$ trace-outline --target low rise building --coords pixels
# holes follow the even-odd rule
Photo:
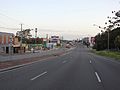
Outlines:
[[[50,43],[53,43],[55,47],[56,46],[60,46],[60,37],[58,36],[51,36],[50,41]]]
[[[84,37],[82,40],[83,44],[88,45],[92,47],[95,43],[95,37]]]
[[[12,33],[0,32],[0,53],[13,53],[13,47],[12,49],[14,38],[14,34]]]

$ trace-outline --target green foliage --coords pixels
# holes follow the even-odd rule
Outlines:
[[[99,34],[95,36],[95,43],[94,47],[97,51],[106,49],[107,47],[107,40],[106,36],[107,38],[107,33],[106,32],[101,34],[99,32]]]
[[[119,50],[120,48],[120,35],[118,35],[115,39],[115,45]]]
[[[115,28],[117,29],[114,29],[110,31],[109,32],[109,37],[110,35],[109,40],[109,48],[112,49],[118,49],[119,48],[120,50],[120,28]],[[103,32],[101,35],[99,32],[99,34],[95,36],[95,42],[94,49],[99,50],[97,51],[101,50],[104,50],[108,48],[107,45],[108,47],[107,43],[108,45],[108,32],[106,31],[107,32]]]

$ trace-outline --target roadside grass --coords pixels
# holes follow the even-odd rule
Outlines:
[[[120,52],[116,51],[97,51],[94,49],[93,48],[92,52],[98,55],[104,56],[112,58],[119,60],[120,60]]]

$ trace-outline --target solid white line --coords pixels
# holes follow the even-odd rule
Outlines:
[[[42,76],[48,72],[44,72],[39,75],[35,76],[35,77],[30,79],[30,80],[34,81],[33,80],[37,79],[37,78]]]
[[[101,80],[97,72],[95,72],[95,74],[98,80],[98,82],[101,82]]]

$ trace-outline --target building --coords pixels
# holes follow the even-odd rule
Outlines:
[[[12,50],[13,52],[12,48],[13,49],[12,47],[14,39],[14,34],[12,33],[0,32],[0,53],[13,53]]]
[[[92,47],[95,43],[95,37],[84,37],[82,40],[83,44],[88,45],[90,45]]]
[[[94,46],[95,44],[95,37],[91,37],[90,43],[91,41],[91,46]]]
[[[83,43],[84,44],[90,44],[90,38],[89,37],[85,37],[82,39]]]
[[[51,36],[50,41],[51,44],[53,44],[52,47],[60,47],[61,45],[61,40],[59,36]]]
[[[44,41],[43,43],[43,38],[32,38],[28,39],[28,50],[32,50],[30,49],[32,48],[36,50],[42,49],[43,45]]]
[[[16,36],[14,37],[13,46],[13,53],[20,53],[21,49],[19,48],[21,48],[20,45],[21,44],[20,41],[20,37]]]
[[[18,31],[17,32],[15,38],[13,48],[14,46],[14,53],[25,53],[26,49],[27,51],[29,47],[28,44],[28,40],[32,37],[31,32],[30,34],[31,29],[24,29],[26,30]]]
[[[51,36],[50,41],[50,43],[59,44],[60,44],[60,37],[58,36]]]

